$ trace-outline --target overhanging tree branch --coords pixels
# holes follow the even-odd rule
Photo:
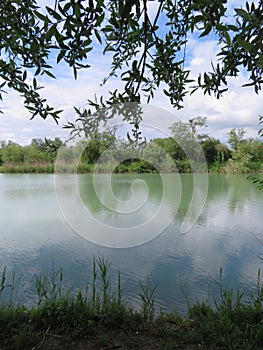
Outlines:
[[[237,76],[242,69],[249,73],[249,81],[243,85],[253,87],[256,94],[260,92],[263,81],[262,75],[263,67],[263,1],[247,3],[245,8],[235,8],[235,17],[226,19],[228,0],[207,1],[185,0],[174,1],[170,0],[159,2],[152,23],[147,12],[150,0],[107,0],[87,1],[54,0],[54,7],[38,8],[36,0],[5,0],[0,3],[0,76],[2,80],[0,91],[0,99],[3,99],[3,90],[5,85],[23,95],[24,102],[32,117],[38,115],[44,118],[51,116],[57,121],[60,112],[53,110],[41,96],[37,79],[38,75],[55,77],[55,70],[51,63],[54,53],[57,58],[57,63],[62,62],[73,69],[74,76],[77,80],[78,71],[91,67],[89,56],[95,45],[100,45],[105,53],[111,53],[112,64],[109,76],[119,77],[123,84],[123,89],[110,92],[109,104],[118,102],[140,101],[142,93],[149,102],[154,96],[154,92],[163,82],[168,86],[163,91],[170,99],[171,105],[177,108],[183,107],[183,101],[186,93],[200,89],[206,93],[214,93],[218,99],[227,90],[229,77]],[[217,55],[219,62],[213,65],[211,70],[199,76],[191,90],[190,84],[190,71],[184,69],[188,59],[188,37],[193,34],[206,39],[212,32],[219,44]],[[30,81],[29,76],[34,75]]]

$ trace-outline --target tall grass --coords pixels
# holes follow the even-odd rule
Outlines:
[[[26,164],[21,164],[17,165],[13,164],[4,164],[4,165],[0,167],[0,172],[3,173],[54,173],[54,164],[50,163],[29,164],[24,163]]]
[[[12,305],[13,303],[13,294],[15,286],[15,273],[12,274],[11,282],[7,283],[6,268],[6,266],[5,266],[2,272],[0,286],[0,300],[1,302],[2,293],[3,295],[5,291],[6,292],[8,293],[8,302],[7,300],[8,305]],[[8,288],[8,292],[7,290]]]
[[[113,286],[110,276],[110,270],[111,264],[102,257],[93,258],[92,269],[92,277],[84,289],[73,293],[71,289],[65,286],[63,273],[62,269],[56,270],[53,265],[51,274],[43,273],[36,277],[36,290],[38,298],[35,307],[27,308],[22,305],[13,305],[12,297],[15,281],[13,276],[9,284],[7,280],[6,268],[4,268],[0,281],[0,349],[31,349],[41,342],[49,332],[59,335],[69,334],[72,339],[84,337],[96,337],[98,330],[119,330],[133,333],[135,337],[139,330],[149,333],[154,342],[163,341],[160,348],[165,349],[187,348],[192,349],[242,349],[246,350],[262,349],[263,339],[263,293],[259,270],[256,295],[252,295],[248,301],[244,301],[244,296],[240,291],[224,290],[222,280],[222,270],[220,270],[220,279],[217,283],[220,293],[220,300],[213,300],[212,304],[207,301],[199,302],[189,305],[187,317],[183,317],[175,312],[170,314],[161,314],[155,318],[155,297],[157,286],[151,287],[149,278],[145,284],[140,284],[141,311],[136,311],[125,302],[122,295],[121,278],[119,272],[117,278],[117,285]],[[5,290],[10,292],[9,302],[4,304],[1,298]]]

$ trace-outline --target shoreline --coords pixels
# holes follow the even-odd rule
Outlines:
[[[54,164],[49,164],[47,165],[32,167],[31,165],[25,166],[18,165],[14,166],[7,166],[9,167],[0,166],[0,174],[55,174],[54,168]],[[212,174],[240,174],[249,175],[253,174],[258,175],[263,174],[263,169],[258,169],[256,172],[254,169],[250,169],[250,171],[244,172],[229,173],[221,170],[222,171],[217,171],[212,168],[207,168],[207,172],[202,170],[193,172],[191,171],[186,172],[182,171],[175,172],[169,171],[161,173],[172,174],[176,173],[179,174],[207,174],[205,173]],[[132,174],[159,174],[159,172],[151,171],[134,171],[131,169],[127,169],[127,171],[114,171],[113,174],[127,175]],[[89,165],[84,165],[79,168],[77,174],[94,174],[94,165],[88,164]],[[65,166],[62,170],[67,169],[58,173],[62,174],[74,174],[76,173],[74,168],[67,167]],[[102,168],[101,174],[108,173],[106,168],[104,172]]]
[[[11,299],[8,303],[1,303],[1,295],[6,286],[5,268],[0,279],[0,349],[9,350],[13,349],[26,350],[30,349],[49,350],[96,350],[131,349],[156,350],[161,349],[165,350],[178,349],[189,350],[200,349],[236,349],[251,350],[262,349],[263,331],[263,289],[259,280],[257,294],[250,297],[250,301],[244,301],[242,293],[237,290],[224,290],[220,283],[221,297],[219,302],[214,301],[213,306],[209,301],[196,302],[188,306],[187,315],[183,316],[176,312],[155,314],[155,293],[156,287],[150,287],[149,281],[141,285],[140,299],[141,303],[139,312],[129,306],[122,296],[121,278],[118,273],[118,288],[114,295],[111,291],[111,281],[108,276],[110,265],[104,258],[93,258],[93,276],[85,292],[79,290],[74,294],[63,287],[63,270],[54,271],[50,276],[43,274],[36,277],[36,287],[38,294],[38,301],[35,306],[28,308],[22,305],[14,305]]]

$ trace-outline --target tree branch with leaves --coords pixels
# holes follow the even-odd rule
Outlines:
[[[5,0],[0,3],[0,48],[1,52],[0,61],[0,98],[3,99],[6,87],[21,93],[25,106],[33,118],[37,115],[45,119],[50,116],[57,122],[61,111],[56,111],[40,93],[39,76],[55,77],[55,66],[61,62],[72,68],[75,79],[77,79],[79,70],[91,68],[89,56],[94,47],[100,45],[104,54],[111,54],[111,69],[104,82],[113,77],[118,77],[123,84],[123,89],[112,91],[103,105],[110,105],[121,102],[142,102],[144,97],[148,103],[153,99],[156,89],[161,87],[164,94],[168,96],[173,107],[182,109],[185,95],[200,89],[205,93],[214,94],[218,99],[228,88],[228,78],[237,76],[243,69],[249,73],[249,81],[243,85],[253,87],[256,94],[260,92],[262,84],[263,54],[263,1],[246,3],[245,8],[234,8],[235,16],[226,18],[229,2],[225,0],[208,1],[200,0],[159,1],[152,19],[149,15],[149,0],[114,0],[110,1],[96,0],[56,0],[53,7],[38,8],[36,0]],[[219,62],[213,63],[210,71],[200,74],[196,81],[191,76],[190,70],[186,69],[189,37],[207,38],[211,33],[217,41]],[[56,63],[52,63],[55,55]]]

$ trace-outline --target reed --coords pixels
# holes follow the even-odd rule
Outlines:
[[[92,278],[83,290],[72,291],[64,282],[64,277],[62,269],[56,270],[53,264],[51,274],[43,273],[36,277],[36,290],[38,297],[35,305],[29,308],[22,305],[15,305],[13,301],[13,292],[16,283],[14,274],[8,283],[6,267],[3,269],[0,281],[0,349],[51,349],[56,338],[56,349],[70,348],[68,343],[75,343],[81,339],[89,339],[94,346],[89,348],[112,348],[107,343],[118,341],[119,348],[128,349],[205,349],[240,349],[246,350],[262,349],[263,339],[263,292],[259,270],[257,282],[257,293],[246,302],[241,291],[225,290],[222,281],[222,270],[221,268],[219,281],[215,281],[220,291],[220,300],[197,302],[189,306],[187,316],[180,315],[175,311],[171,313],[161,313],[155,317],[155,297],[158,285],[152,287],[148,278],[145,284],[141,283],[141,308],[137,312],[123,300],[120,272],[117,277],[117,286],[113,286],[110,271],[111,264],[102,257],[94,258],[92,265]],[[9,292],[9,302],[4,303],[2,297],[4,292]],[[53,339],[49,347],[48,338]]]

